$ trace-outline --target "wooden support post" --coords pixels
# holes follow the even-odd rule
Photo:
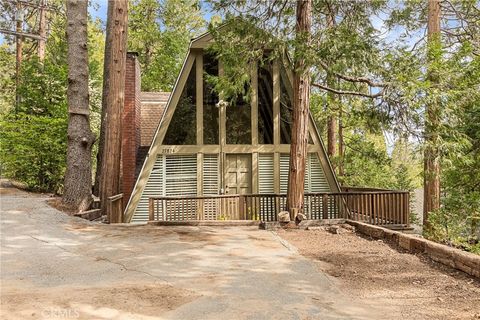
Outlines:
[[[407,193],[406,196],[406,219],[405,223],[408,228],[410,225],[410,193]]]
[[[324,219],[328,219],[328,195],[326,194],[325,193],[322,197],[322,218]]]
[[[239,219],[242,220],[246,220],[245,207],[245,197],[242,195],[240,195],[238,199],[238,203]]]
[[[154,200],[153,198],[149,198],[149,221],[154,221]]]

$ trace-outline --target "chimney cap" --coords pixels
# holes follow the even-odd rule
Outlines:
[[[127,55],[132,55],[138,57],[139,53],[138,55],[138,52],[134,51],[129,51],[128,50]]]

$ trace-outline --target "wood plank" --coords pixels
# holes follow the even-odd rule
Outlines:
[[[195,73],[196,79],[196,141],[197,145],[203,145],[203,53],[200,52],[196,54],[196,75]]]
[[[150,198],[149,201],[149,221],[154,221],[154,199]]]
[[[326,194],[324,194],[322,198],[322,218],[324,219],[328,219],[328,195]]]
[[[257,67],[258,69],[257,63],[253,63],[250,70],[251,84],[251,125],[252,141],[252,145],[258,145],[258,76]]]

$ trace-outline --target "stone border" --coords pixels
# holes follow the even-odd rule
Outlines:
[[[383,239],[396,245],[406,250],[411,253],[424,253],[433,260],[447,266],[464,272],[475,277],[480,278],[480,255],[473,254],[419,237],[407,234],[377,226],[371,225],[361,222],[346,219],[346,223],[355,227],[358,232],[376,239]]]
[[[298,225],[294,222],[278,222],[280,221],[263,222],[260,224],[260,228],[266,230],[276,230],[281,228],[285,228],[289,229],[290,228],[307,229],[310,227],[317,227],[329,225],[343,224],[347,223],[345,219],[322,219],[318,220],[302,220]]]

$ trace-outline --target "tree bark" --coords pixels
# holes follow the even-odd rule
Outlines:
[[[327,95],[327,111],[328,115],[327,122],[327,153],[331,161],[336,155],[337,131],[337,121],[333,106],[336,98],[334,93],[328,92]],[[329,6],[329,11],[327,15],[327,28],[333,28],[335,24],[335,14],[333,9]],[[333,77],[328,75],[327,80],[327,85],[330,87],[335,87],[332,82],[333,82]]]
[[[93,194],[100,197],[100,184],[102,168],[102,159],[104,150],[105,132],[105,118],[107,110],[107,98],[109,95],[110,80],[110,76],[109,71],[111,67],[111,41],[113,37],[112,32],[112,27],[113,19],[107,19],[106,28],[106,37],[104,55],[104,65],[103,80],[102,101],[101,124],[99,139],[98,144],[98,149],[96,157],[97,161],[96,166],[95,181],[93,190]],[[109,1],[107,9],[107,16],[114,11],[114,1]]]
[[[37,53],[40,62],[44,62],[46,39],[45,41],[46,35],[46,19],[45,0],[40,0],[39,5],[39,28],[38,33],[41,38],[38,42]]]
[[[16,34],[17,32],[16,39],[16,71],[15,75],[16,85],[16,108],[18,108],[20,101],[19,86],[20,88],[21,67],[23,56],[23,37],[18,34],[22,32],[23,15],[22,12],[22,7],[21,2],[17,2],[16,8],[17,12],[16,21]]]
[[[127,18],[128,0],[109,0],[107,19],[107,24],[110,28],[107,33],[105,53],[108,71],[104,80],[104,87],[108,87],[103,101],[104,117],[102,123],[104,127],[103,148],[101,156],[101,160],[99,192],[101,205],[104,215],[107,205],[107,198],[120,193],[121,183],[121,145],[122,113],[124,104],[125,82],[126,50],[127,28],[128,16]]]
[[[287,207],[290,213],[291,218],[295,219],[298,214],[303,213],[305,171],[308,141],[308,127],[309,113],[310,91],[310,72],[305,60],[301,54],[297,54],[294,63],[295,70],[294,75],[294,97],[292,121],[292,128],[290,154],[290,160],[287,197]],[[312,4],[312,0],[297,0],[296,15],[296,30],[297,46],[307,47],[310,39],[311,20]],[[297,47],[297,50],[302,50]]]
[[[342,110],[339,111],[338,130],[338,156],[339,160],[338,165],[338,176],[342,177],[345,173],[344,172],[344,148],[343,129],[342,114]]]
[[[438,137],[439,114],[438,103],[430,98],[431,102],[426,105],[426,116],[424,138],[425,136],[424,165],[424,201],[423,216],[424,231],[428,231],[431,227],[428,220],[429,213],[440,208],[440,157]],[[428,5],[428,21],[427,32],[428,40],[428,57],[429,61],[428,78],[434,87],[438,81],[438,75],[433,66],[437,58],[433,52],[436,51],[441,44],[440,33],[440,0],[429,0]]]
[[[91,153],[94,137],[90,129],[89,116],[89,89],[88,84],[89,76],[87,42],[87,9],[88,5],[87,1],[67,0],[67,38],[68,52],[67,56],[68,68],[68,82],[67,97],[69,117],[68,124],[68,132],[67,165],[64,183],[64,191],[62,202],[77,211],[83,211],[88,209],[92,201],[91,190],[92,185],[91,162]]]

